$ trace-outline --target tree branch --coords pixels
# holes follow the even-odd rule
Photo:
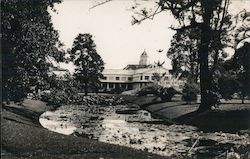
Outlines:
[[[223,11],[221,22],[219,29],[219,31],[221,31],[225,20],[226,13],[228,10],[228,8],[229,0],[225,0]]]
[[[165,0],[162,5],[163,5],[162,8],[162,10],[171,10],[174,15],[177,16],[183,11],[193,6],[198,2],[200,1],[198,0],[193,0],[191,1],[185,5],[182,5],[180,2],[179,5],[182,7],[178,7],[178,3],[177,4],[176,0]],[[165,3],[168,6],[164,6]]]
[[[198,27],[199,28],[203,27],[203,23],[200,23],[197,22],[193,23],[187,26],[184,26],[180,28],[168,27],[171,29],[177,31],[181,31],[179,32],[185,31],[185,30],[194,28]]]
[[[153,14],[152,19],[153,19],[157,12],[160,7],[159,3],[158,6]]]
[[[143,21],[147,19],[149,19],[153,20],[154,16],[164,11],[162,10],[158,11],[157,13],[157,11],[152,14],[148,16],[144,16],[144,17],[138,20],[134,18],[135,22],[131,23],[134,25],[135,24],[139,24]],[[157,10],[158,10],[158,9],[157,8]]]
[[[104,1],[99,3],[95,5],[90,8],[89,9],[89,10],[94,9],[94,8],[107,3],[113,0],[106,0]]]

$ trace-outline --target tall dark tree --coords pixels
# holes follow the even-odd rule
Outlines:
[[[96,50],[96,46],[92,38],[92,35],[88,34],[80,34],[75,38],[71,52],[70,50],[72,60],[73,60],[75,66],[78,66],[75,70],[74,76],[76,77],[76,80],[83,84],[86,96],[88,92],[90,87],[94,87],[94,88],[98,87],[99,81],[99,80],[102,76],[102,72],[104,68],[104,63],[101,57],[97,52]]]
[[[64,52],[59,50],[61,44],[58,39],[58,33],[53,28],[51,21],[51,17],[48,11],[48,7],[52,8],[54,3],[59,3],[61,0],[50,0],[52,1],[42,0],[36,1],[24,0],[20,1],[16,0],[1,0],[1,15],[2,43],[2,66],[3,100],[8,99],[17,101],[25,97],[31,85],[39,87],[43,86],[43,82],[47,80],[50,63],[49,60],[62,61],[64,60]]]
[[[174,75],[182,74],[181,77],[186,79],[191,80],[197,83],[199,78],[199,63],[198,54],[201,36],[199,28],[190,28],[192,29],[187,29],[181,32],[177,32],[173,37],[170,48],[167,53],[167,55],[172,61],[173,71]],[[229,39],[227,34],[226,34],[230,24],[228,17],[225,22],[228,26],[221,29],[220,41],[218,40],[217,33],[214,35],[209,47],[209,54],[208,59],[210,72],[213,77],[213,85],[218,85],[218,79],[221,74],[219,71],[219,66],[224,60],[227,56],[227,53],[223,49],[229,45],[225,45]],[[215,88],[214,91],[218,91]],[[213,25],[217,25],[216,23]]]
[[[158,4],[155,9],[148,10],[144,8],[140,10],[139,18],[133,17],[133,23],[139,23],[146,19],[153,19],[155,15],[161,12],[166,11],[171,11],[175,18],[179,21],[180,25],[178,28],[171,28],[177,31],[177,34],[185,31],[188,29],[194,29],[198,28],[200,33],[200,43],[198,46],[198,57],[200,77],[201,103],[199,110],[203,111],[211,108],[210,96],[209,93],[212,89],[212,71],[208,68],[210,68],[209,62],[209,58],[212,53],[211,48],[215,48],[215,64],[217,61],[217,57],[219,53],[218,48],[221,48],[222,41],[221,40],[222,31],[228,14],[227,9],[228,11],[229,0],[160,0],[156,2]],[[215,43],[218,47],[212,47]],[[136,6],[132,8],[137,8]]]

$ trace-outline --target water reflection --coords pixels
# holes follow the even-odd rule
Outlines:
[[[54,117],[55,113],[53,112],[48,111],[48,112],[43,113],[39,119],[40,124],[45,128],[54,132],[61,133],[59,134],[69,135],[71,134],[77,129],[72,123],[64,121],[59,120]]]

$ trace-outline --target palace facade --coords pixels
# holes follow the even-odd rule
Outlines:
[[[161,66],[157,66],[153,65],[147,63],[148,56],[146,52],[144,51],[141,55],[140,57],[139,64],[130,64],[125,67],[126,68],[120,69],[104,69],[103,72],[103,79],[100,80],[101,82],[102,89],[106,90],[110,90],[118,88],[120,88],[124,90],[128,90],[137,89],[155,82],[156,78],[155,74],[157,74],[161,76],[164,75],[160,83],[167,87],[171,87],[169,86],[175,87],[178,89],[181,84],[180,81],[178,81],[172,78],[171,73],[170,75],[169,70]]]

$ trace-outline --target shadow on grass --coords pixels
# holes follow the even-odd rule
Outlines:
[[[10,112],[15,113],[15,114],[20,115],[29,119],[33,122],[35,123],[39,123],[39,117],[41,113],[30,110],[23,108],[18,108],[4,105],[3,106],[2,108]]]
[[[210,111],[202,113],[194,112],[189,113],[182,116],[174,119],[175,122],[182,123],[197,126],[201,131],[208,132],[219,132],[217,131],[229,132],[234,133],[239,131],[240,130],[250,129],[250,110],[248,109],[246,110],[240,110],[224,111],[218,110],[220,111]]]
[[[177,107],[185,107],[188,105],[185,103],[178,103],[180,104],[172,105],[166,105],[166,106],[161,108],[154,111],[153,113],[156,113],[161,111],[165,109]],[[195,106],[198,104],[191,104]],[[191,106],[190,103],[189,106]]]
[[[29,124],[28,121],[22,122],[24,120],[19,120],[21,121],[11,118],[7,117],[3,117],[3,119],[7,120],[18,123],[27,125],[35,127],[40,127],[35,124]]]

